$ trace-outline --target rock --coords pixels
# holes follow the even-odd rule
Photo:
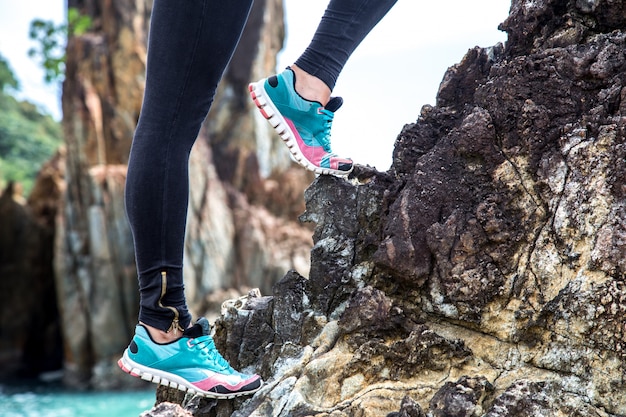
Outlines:
[[[624,281],[626,174],[626,83],[626,21],[623,1],[513,0],[509,18],[500,26],[510,35],[507,44],[473,49],[444,75],[435,106],[424,106],[416,122],[405,125],[395,144],[393,165],[387,174],[358,166],[349,180],[319,176],[305,192],[306,210],[300,219],[316,223],[309,280],[290,273],[276,286],[272,297],[252,308],[232,309],[217,321],[217,340],[234,365],[262,373],[268,384],[251,398],[232,405],[234,416],[369,416],[394,415],[471,416],[617,416],[626,414]]]
[[[163,402],[158,404],[151,410],[145,412],[141,414],[141,417],[191,417],[194,415],[184,409],[180,405],[173,403]]]
[[[16,375],[31,378],[41,373],[58,369],[62,362],[61,336],[52,270],[52,244],[54,237],[54,229],[50,227],[50,218],[54,218],[55,207],[46,207],[53,211],[46,213],[45,203],[31,207],[21,193],[21,185],[11,182],[0,195],[0,278],[0,336],[0,378],[5,379]]]
[[[413,400],[407,396],[402,400],[401,407],[399,412],[393,412],[388,414],[387,417],[426,417],[422,410],[420,406]]]
[[[469,417],[478,415],[482,415],[482,410],[483,404],[486,398],[493,393],[494,388],[484,377],[472,378],[465,376],[454,382],[446,382],[442,388],[434,395],[430,402],[430,410],[432,415],[438,417]]]
[[[484,417],[509,416],[529,416],[537,417],[551,415],[594,416],[613,416],[601,408],[589,403],[588,399],[581,395],[568,392],[567,384],[563,384],[558,381],[532,382],[525,380],[520,380],[507,388],[505,392],[497,398],[490,410],[486,413]]]
[[[300,220],[315,224],[308,275],[294,268],[272,286],[227,303],[215,324],[216,345],[236,369],[261,373],[267,384],[253,396],[224,402],[185,396],[159,387],[159,399],[187,404],[194,416],[445,416],[531,416],[562,415],[615,417],[626,414],[625,354],[626,350],[625,242],[626,230],[626,54],[626,2],[619,0],[513,0],[509,18],[500,26],[510,36],[506,44],[472,49],[444,75],[435,106],[424,106],[416,121],[405,126],[397,137],[391,169],[384,174],[358,164],[348,180],[319,175],[304,193],[306,208]],[[197,190],[208,188],[222,223],[212,225],[226,243],[222,253],[236,247],[249,259],[257,254],[262,260],[249,263],[226,262],[215,271],[225,271],[244,287],[250,282],[238,281],[257,265],[274,276],[276,263],[288,267],[290,258],[304,259],[301,251],[292,249],[270,260],[255,247],[284,248],[304,240],[304,233],[287,234],[293,212],[272,204],[257,209],[266,199],[260,189],[273,193],[285,174],[263,174],[274,154],[235,149],[207,131],[192,162]],[[94,197],[65,204],[63,243],[77,268],[67,274],[79,290],[100,288],[90,281],[92,259],[107,259],[106,245],[83,232],[112,227],[123,166],[110,164],[74,171],[96,154],[73,155],[75,142],[68,140],[68,195]],[[74,339],[68,339],[68,365],[104,376],[108,373],[88,360],[87,327],[108,328],[102,314],[82,314],[75,290],[59,294],[76,327],[71,329]],[[202,268],[206,235],[199,225],[213,218],[200,193],[192,195],[191,235],[197,236],[190,245],[191,287],[208,290],[218,285]],[[249,178],[226,166],[202,168],[203,161],[215,156],[257,169]],[[216,125],[225,119],[225,109],[239,106],[225,85],[226,107],[216,110]],[[294,185],[284,198],[291,202],[296,196]],[[240,84],[245,74],[236,73],[232,85]],[[192,296],[199,309],[208,300]],[[249,245],[242,247],[236,236],[246,236]]]

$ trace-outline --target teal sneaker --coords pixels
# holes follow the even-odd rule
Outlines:
[[[183,336],[176,341],[164,344],[159,344],[152,340],[147,329],[142,324],[136,325],[136,332],[129,346],[124,353],[118,364],[122,370],[131,375],[149,381],[207,397],[227,399],[254,393],[262,386],[263,382],[260,376],[243,374],[234,370],[215,348],[214,342],[209,333],[209,322],[204,318],[200,318],[193,326],[184,331]]]
[[[319,174],[330,174],[338,176],[346,176],[352,171],[353,165],[352,160],[338,157],[331,151],[330,140],[330,131],[335,112],[340,108],[343,102],[340,97],[333,97],[326,106],[322,106],[320,102],[305,100],[295,90],[295,76],[292,69],[288,68],[281,73],[255,83],[248,84],[250,95],[257,107],[286,144],[294,160],[305,168]]]

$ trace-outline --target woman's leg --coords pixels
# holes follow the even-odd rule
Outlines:
[[[161,331],[180,330],[188,327],[191,318],[185,302],[182,270],[186,218],[188,202],[188,163],[190,151],[212,102],[216,88],[237,44],[253,0],[154,0],[148,47],[146,83],[143,106],[131,149],[126,186],[126,208],[134,239],[140,291],[140,321]]]
[[[149,41],[146,86],[142,110],[131,149],[126,186],[126,207],[134,239],[140,291],[140,313],[134,336],[118,363],[125,372],[144,379],[213,398],[229,398],[253,393],[261,387],[262,381],[258,375],[243,374],[233,369],[216,350],[207,319],[201,318],[192,326],[184,295],[183,276],[183,252],[189,187],[188,174],[189,153],[212,102],[217,86],[237,44],[253,0],[154,0]]]

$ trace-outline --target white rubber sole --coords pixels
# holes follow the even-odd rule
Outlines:
[[[231,399],[241,396],[250,395],[258,391],[263,385],[262,381],[260,386],[253,390],[225,394],[202,390],[196,387],[192,384],[184,379],[174,374],[146,367],[137,363],[130,359],[125,351],[122,357],[118,361],[118,366],[125,372],[135,377],[151,382],[177,389],[181,391],[199,395],[209,398],[220,399]]]
[[[258,82],[249,84],[249,92],[252,99],[264,118],[266,119],[278,134],[286,145],[290,152],[293,160],[304,168],[317,174],[328,175],[332,175],[340,177],[345,177],[349,175],[353,168],[348,171],[344,171],[327,168],[318,167],[308,160],[302,153],[298,145],[294,135],[285,119],[277,109],[267,94],[263,86],[264,80]]]

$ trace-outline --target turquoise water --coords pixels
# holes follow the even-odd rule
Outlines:
[[[40,386],[13,387],[6,385],[0,385],[0,417],[138,417],[143,412],[152,408],[155,400],[155,390],[128,392],[79,392]]]

